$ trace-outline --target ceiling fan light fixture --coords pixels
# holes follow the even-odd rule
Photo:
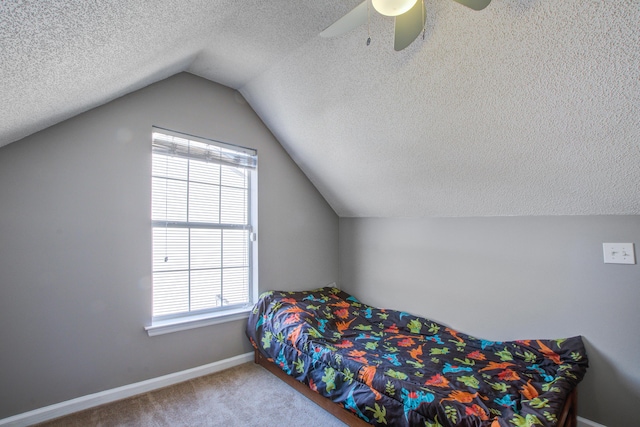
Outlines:
[[[383,15],[390,16],[397,16],[405,13],[411,9],[415,4],[418,0],[372,0],[372,4],[376,11]]]

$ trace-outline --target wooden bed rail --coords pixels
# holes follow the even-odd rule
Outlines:
[[[288,375],[272,362],[271,362],[263,355],[258,350],[254,350],[254,357],[255,363],[263,367],[279,378],[309,399],[346,424],[351,427],[369,427],[369,424],[341,405],[334,402],[307,387],[307,386]],[[569,394],[559,417],[557,427],[577,427],[577,388],[573,388],[575,389]]]
[[[312,390],[302,383],[289,376],[276,365],[268,360],[259,351],[255,350],[255,363],[262,366],[289,385],[322,408],[349,426],[354,427],[370,427],[370,425],[349,410]]]
[[[557,426],[560,427],[577,427],[577,388],[574,388],[568,396],[563,407]]]

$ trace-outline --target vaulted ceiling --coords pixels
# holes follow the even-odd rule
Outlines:
[[[367,25],[330,40],[317,34],[361,2],[357,0],[286,1],[282,0],[33,1],[7,0],[0,2],[0,74],[1,92],[0,147],[183,70],[239,90],[339,215],[385,217],[543,215],[640,214],[640,3],[636,0],[495,0],[480,13],[449,0],[425,0],[427,14],[426,33],[401,53],[393,51],[393,19],[372,12],[370,22],[371,46],[366,45]]]

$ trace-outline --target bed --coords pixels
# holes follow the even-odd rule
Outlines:
[[[581,337],[494,342],[475,338],[433,321],[403,312],[369,306],[337,288],[327,287],[310,291],[292,292],[271,291],[263,294],[251,313],[247,325],[247,335],[255,349],[256,361],[349,425],[445,427],[491,427],[576,426],[576,387],[585,374],[588,363]]]

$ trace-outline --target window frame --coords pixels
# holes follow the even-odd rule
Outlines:
[[[151,219],[152,242],[151,246],[153,251],[153,233],[155,228],[162,227],[197,229],[217,229],[222,231],[238,229],[247,230],[248,234],[248,279],[247,302],[233,305],[216,307],[191,311],[191,305],[187,311],[155,316],[153,304],[154,294],[153,282],[154,270],[152,265],[151,294],[152,292],[151,322],[144,328],[150,336],[243,319],[247,318],[258,296],[258,250],[257,237],[258,233],[257,190],[258,178],[257,157],[257,150],[237,145],[174,131],[156,126],[152,126],[152,146],[154,143],[154,135],[159,134],[213,146],[238,153],[246,153],[253,162],[250,166],[230,163],[237,160],[218,160],[213,161],[222,165],[243,167],[248,173],[246,224],[239,224],[221,223],[222,218],[218,218],[218,223],[190,222],[188,217],[185,221],[172,221],[167,218],[163,220]],[[193,160],[199,160],[184,153],[180,156]],[[192,271],[190,263],[186,271]],[[153,206],[153,193],[150,198]],[[153,181],[153,172],[149,179]],[[186,180],[192,182],[189,175]],[[191,300],[191,288],[188,293]],[[152,155],[156,150],[152,147]],[[193,250],[189,246],[187,252]],[[220,248],[224,248],[223,242]],[[222,281],[221,287],[225,286]]]

